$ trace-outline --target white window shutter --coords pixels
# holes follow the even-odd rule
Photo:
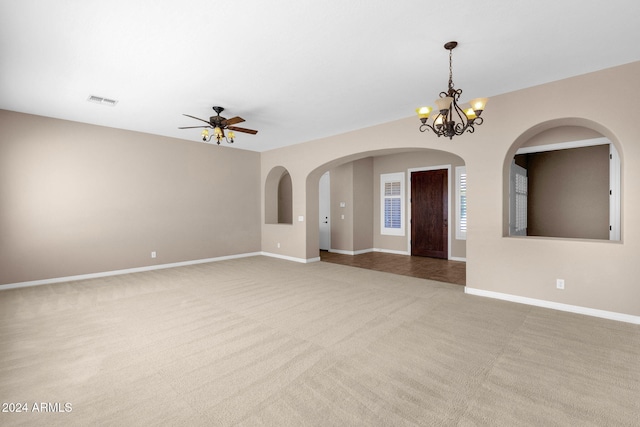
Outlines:
[[[467,181],[466,166],[460,166],[456,168],[456,239],[465,241],[467,232]]]
[[[404,173],[393,173],[389,174],[381,174],[381,234],[398,235],[404,235]]]

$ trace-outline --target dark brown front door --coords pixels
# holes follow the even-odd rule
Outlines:
[[[439,170],[412,172],[411,178],[411,255],[448,259],[448,177],[446,169]]]

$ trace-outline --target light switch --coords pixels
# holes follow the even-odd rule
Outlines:
[[[340,207],[342,208],[346,207],[346,203],[344,202],[340,202]]]
[[[299,222],[303,222],[304,221],[304,217],[302,216],[298,216],[298,220]]]

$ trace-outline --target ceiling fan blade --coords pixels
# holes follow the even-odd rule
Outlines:
[[[247,133],[256,135],[258,132],[259,131],[255,130],[244,128],[233,126],[228,126],[228,128],[227,129],[239,132]]]
[[[202,118],[197,118],[197,117],[185,114],[182,115],[198,120],[202,121],[210,125],[210,123],[208,120],[200,119]]]
[[[240,123],[246,121],[242,118],[237,116],[226,120],[227,124],[228,125],[232,125],[238,123]]]
[[[210,125],[208,126],[198,126],[182,127],[177,128],[179,129],[183,129],[200,128],[213,128]]]

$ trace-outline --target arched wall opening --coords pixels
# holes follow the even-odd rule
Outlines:
[[[578,118],[561,118],[541,123],[522,133],[509,148],[503,164],[503,237],[537,237],[621,241],[622,149],[619,142],[612,133],[601,125],[590,120]]]
[[[331,172],[331,237],[332,251],[350,254],[355,254],[374,250],[395,253],[410,254],[410,226],[402,235],[385,235],[380,233],[381,213],[381,176],[385,174],[403,173],[405,185],[405,202],[403,208],[403,216],[406,224],[410,224],[410,198],[407,193],[410,189],[408,182],[412,171],[442,166],[449,168],[450,210],[450,224],[457,225],[456,212],[457,205],[455,188],[456,180],[456,167],[465,167],[465,161],[456,154],[441,150],[408,148],[371,151],[359,153],[336,159],[319,166],[308,174],[306,180],[306,202],[307,222],[306,237],[307,259],[317,258],[319,251],[319,180],[326,171]],[[449,233],[451,237],[451,259],[466,259],[466,241],[455,234],[456,228],[451,225]]]

